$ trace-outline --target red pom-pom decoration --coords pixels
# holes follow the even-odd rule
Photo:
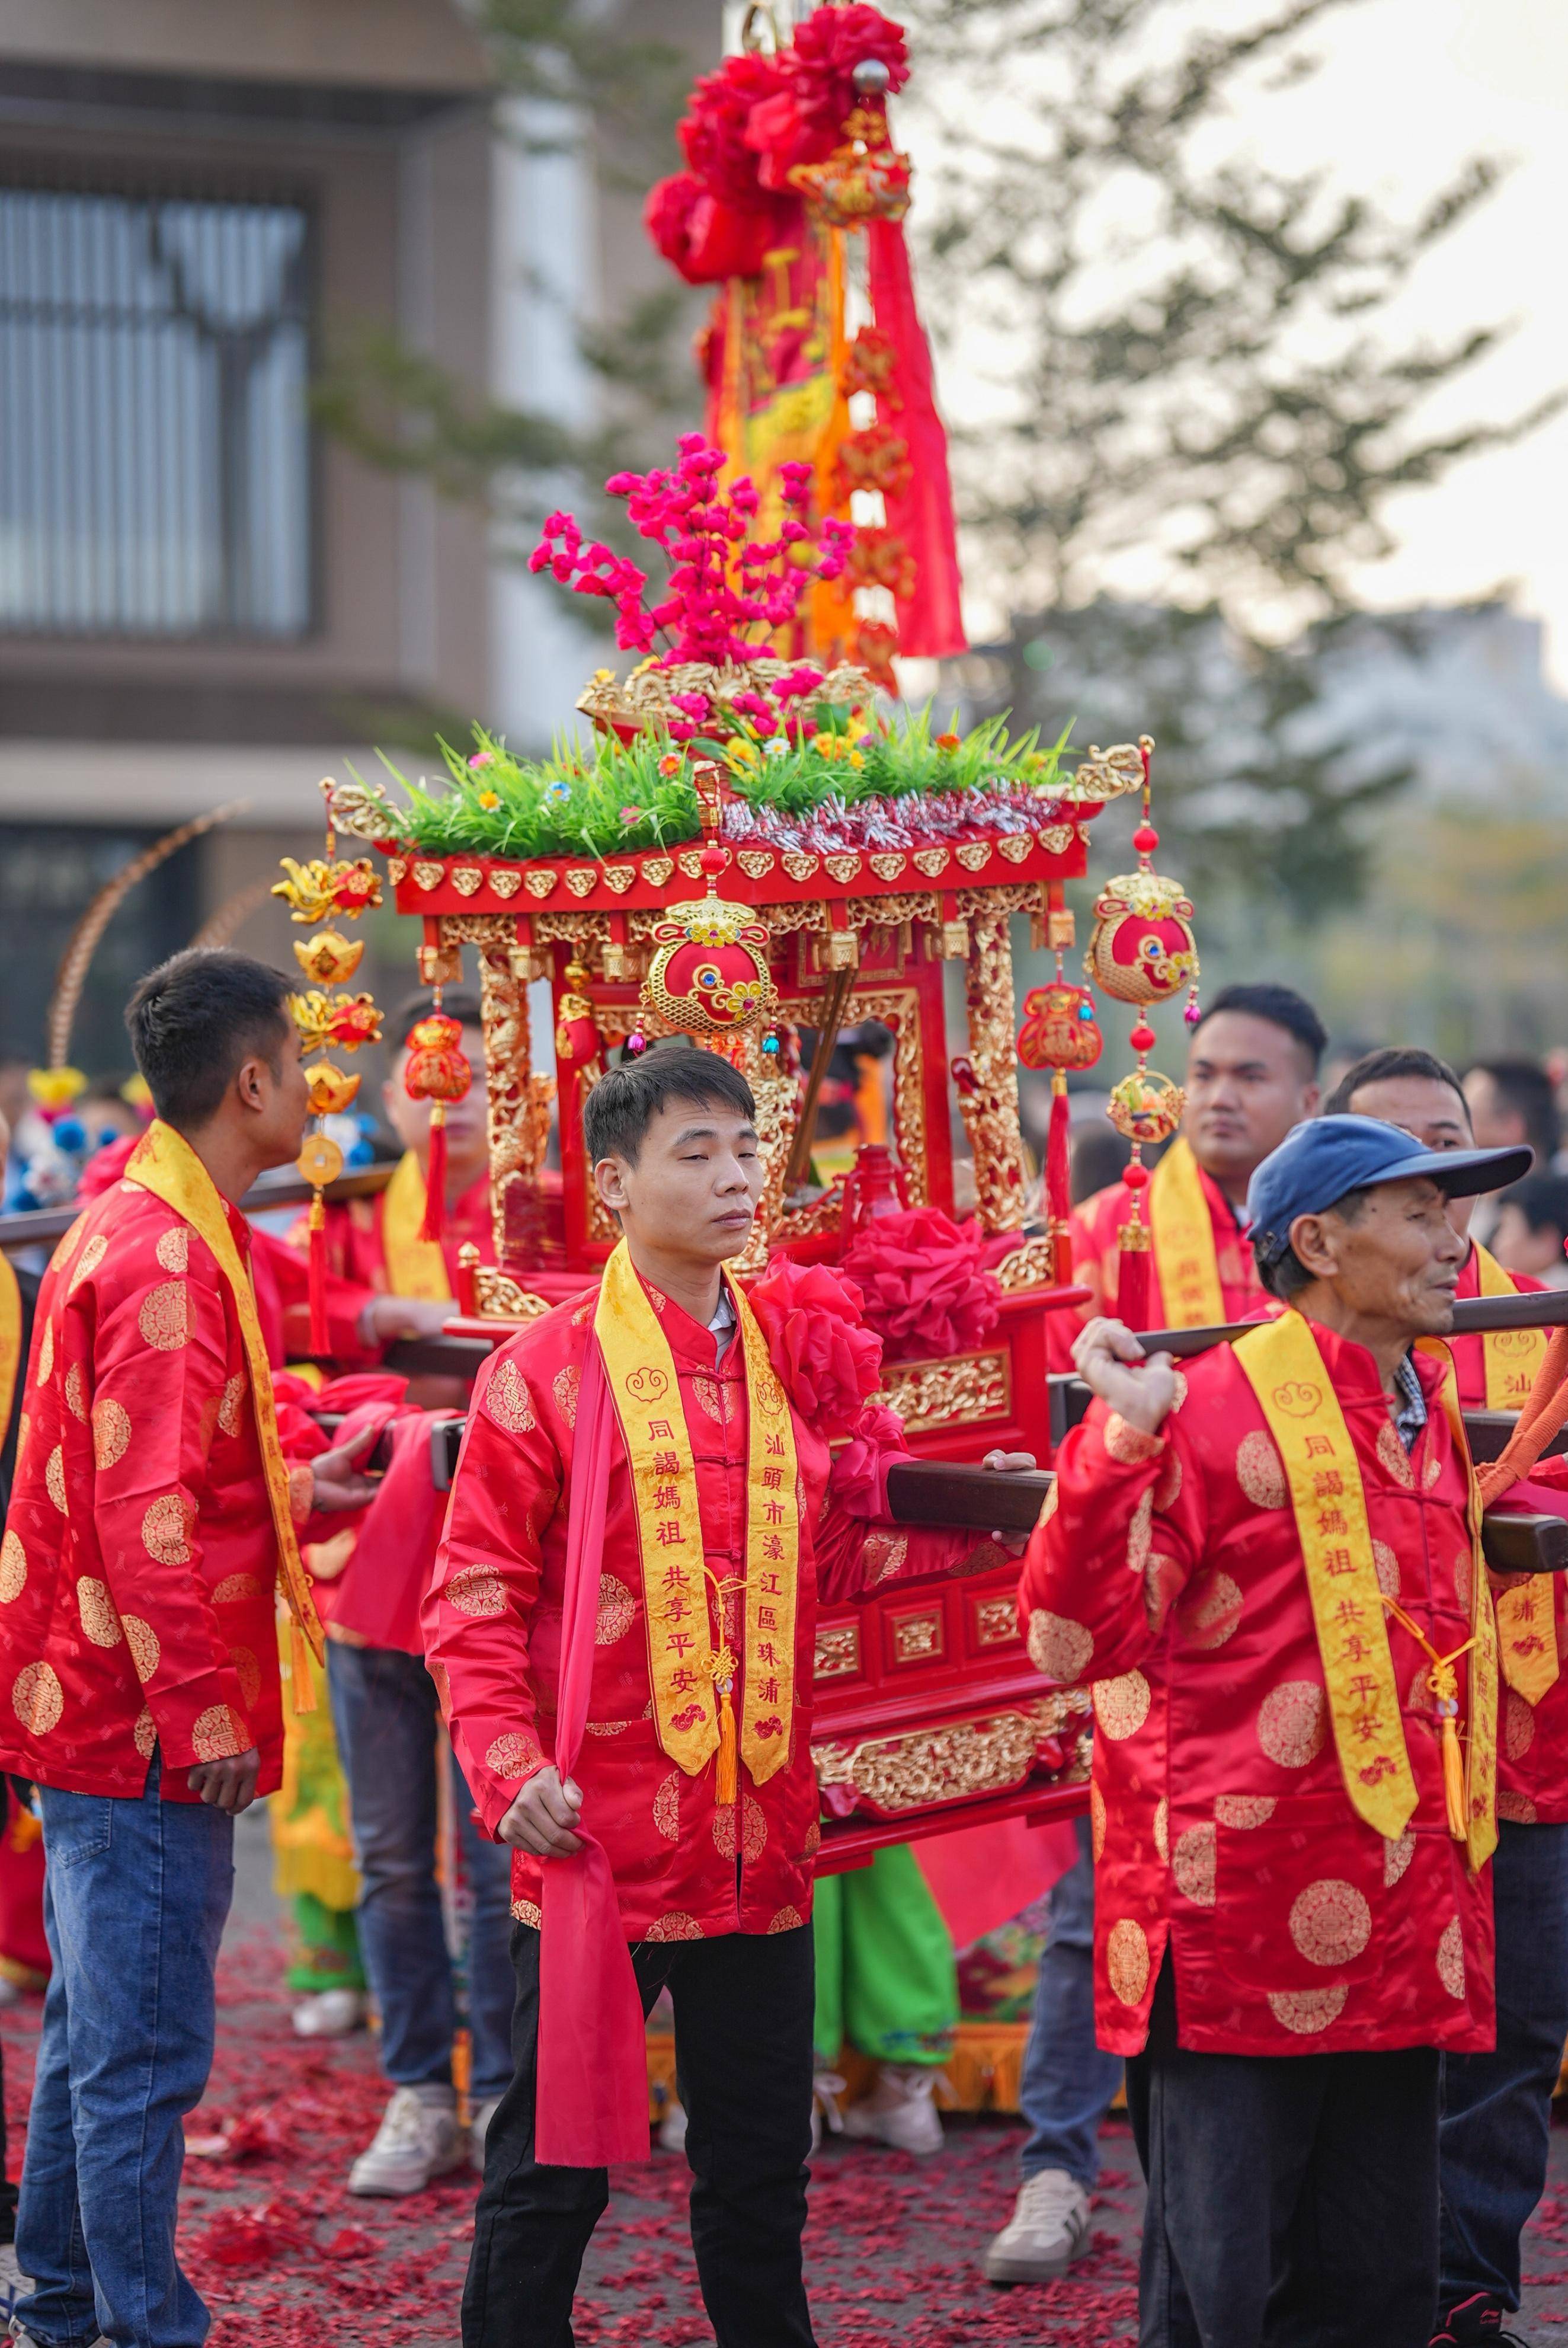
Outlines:
[[[849,1433],[880,1379],[882,1344],[862,1323],[860,1290],[824,1265],[801,1266],[780,1255],[748,1295],[767,1343],[770,1357],[795,1407],[823,1433],[835,1437]]]
[[[866,1322],[883,1340],[889,1359],[943,1356],[972,1351],[988,1340],[999,1320],[1000,1290],[995,1276],[981,1268],[979,1241],[972,1228],[957,1226],[939,1210],[920,1209],[879,1216],[861,1228],[843,1259],[843,1269],[864,1292]]]

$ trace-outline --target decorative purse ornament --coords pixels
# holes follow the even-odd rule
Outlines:
[[[673,1029],[737,1059],[751,1030],[766,1027],[763,1051],[776,1056],[780,1042],[774,1026],[778,1000],[769,964],[771,935],[752,907],[719,898],[716,880],[730,860],[719,839],[723,806],[723,770],[715,760],[696,760],[692,767],[705,838],[698,860],[708,887],[703,899],[673,904],[651,933],[654,950],[639,997],[643,1014],[655,1014]],[[633,1054],[643,1046],[641,1033],[628,1039]]]
[[[405,1090],[411,1099],[432,1102],[425,1212],[420,1232],[421,1240],[439,1244],[443,1231],[447,1167],[446,1105],[465,1098],[472,1085],[472,1067],[461,1048],[462,1025],[439,1010],[440,988],[436,988],[435,1009],[415,1022],[405,1041],[408,1056],[404,1076]]]
[[[332,995],[323,991],[353,978],[364,955],[364,941],[352,941],[334,929],[323,929],[293,943],[295,958],[312,986],[305,994],[290,995],[288,1006],[306,1056],[335,1047],[349,1052],[381,1040],[380,1014],[370,993]],[[343,1150],[322,1129],[321,1119],[347,1111],[358,1094],[362,1080],[323,1059],[306,1069],[313,1128],[304,1139],[295,1169],[313,1189],[308,1217],[310,1351],[323,1355],[331,1347],[326,1303],[327,1263],[324,1189],[343,1169]],[[325,856],[302,864],[289,856],[280,860],[284,877],[271,891],[290,906],[293,922],[310,926],[335,916],[354,920],[381,902],[380,880],[369,860],[338,861],[333,815],[334,781],[328,778],[320,784],[326,815]]]
[[[1111,879],[1095,902],[1095,923],[1084,971],[1114,998],[1144,1009],[1174,1000],[1184,986],[1190,993],[1184,1017],[1191,1027],[1202,1017],[1197,1000],[1198,956],[1192,922],[1194,908],[1180,883],[1153,871],[1151,860],[1160,842],[1151,819],[1153,739],[1145,735],[1137,745],[1143,767],[1142,823],[1132,837],[1139,861],[1136,873]],[[1146,1065],[1158,1038],[1145,1017],[1140,1015],[1128,1038],[1139,1059],[1135,1072],[1113,1088],[1107,1114],[1132,1144],[1132,1159],[1121,1178],[1130,1195],[1130,1211],[1119,1235],[1118,1316],[1133,1330],[1148,1327],[1151,1297],[1150,1232],[1143,1219],[1142,1196],[1151,1179],[1141,1152],[1174,1133],[1185,1106],[1183,1090]]]
[[[1073,916],[1056,902],[1049,915],[1049,937],[1056,956],[1056,979],[1025,995],[1023,1020],[1017,1041],[1017,1057],[1027,1068],[1051,1070],[1051,1098],[1045,1163],[1045,1205],[1051,1242],[1052,1279],[1057,1285],[1068,1285],[1073,1274],[1071,1231],[1070,1138],[1071,1116],[1065,1071],[1094,1066],[1104,1047],[1091,993],[1065,980],[1062,951],[1073,942]]]

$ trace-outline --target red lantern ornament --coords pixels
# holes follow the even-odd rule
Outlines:
[[[1143,1194],[1150,1179],[1141,1151],[1175,1132],[1184,1108],[1183,1090],[1146,1066],[1157,1036],[1143,1013],[1148,1006],[1174,1000],[1184,986],[1190,990],[1186,1019],[1195,1022],[1199,962],[1192,922],[1194,908],[1180,883],[1153,871],[1151,860],[1160,842],[1151,817],[1153,740],[1145,735],[1138,744],[1143,769],[1142,823],[1132,837],[1139,860],[1136,873],[1111,879],[1095,903],[1095,923],[1084,970],[1111,996],[1139,1007],[1140,1014],[1129,1036],[1139,1061],[1135,1072],[1112,1089],[1107,1115],[1132,1143],[1132,1160],[1121,1178],[1130,1195],[1130,1211],[1119,1236],[1118,1313],[1134,1330],[1148,1327],[1151,1295],[1149,1227],[1143,1220]]]
[[[406,1040],[408,1057],[404,1077],[405,1092],[414,1100],[429,1099],[432,1105],[425,1213],[420,1232],[422,1241],[439,1243],[443,1230],[447,1163],[446,1105],[465,1098],[472,1085],[472,1068],[461,1048],[461,1024],[437,1009],[415,1022]]]
[[[1091,1068],[1099,1059],[1104,1046],[1091,993],[1064,979],[1061,951],[1072,941],[1072,914],[1053,907],[1050,919],[1057,963],[1056,979],[1025,995],[1023,1022],[1017,1042],[1018,1058],[1027,1068],[1051,1070],[1051,1098],[1045,1165],[1045,1209],[1052,1243],[1052,1277],[1061,1286],[1071,1281],[1070,1149],[1071,1116],[1065,1070]]]

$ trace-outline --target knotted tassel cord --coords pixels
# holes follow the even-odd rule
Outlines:
[[[1463,1762],[1458,1726],[1458,1683],[1455,1663],[1476,1644],[1473,1636],[1446,1656],[1440,1655],[1409,1615],[1396,1600],[1384,1593],[1383,1606],[1403,1627],[1429,1659],[1428,1684],[1440,1722],[1440,1751],[1448,1825],[1450,1835],[1461,1843],[1467,1839],[1468,1825]]]

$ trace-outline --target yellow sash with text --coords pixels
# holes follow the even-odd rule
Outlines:
[[[0,1252],[0,1443],[8,1430],[21,1365],[23,1313],[21,1294],[15,1273],[8,1257]]]
[[[381,1236],[390,1292],[397,1296],[448,1303],[453,1297],[444,1251],[439,1243],[420,1239],[426,1201],[426,1183],[415,1151],[410,1150],[401,1159],[382,1197]]]
[[[1150,1185],[1150,1218],[1155,1269],[1163,1302],[1165,1325],[1180,1329],[1220,1324],[1226,1319],[1211,1212],[1196,1160],[1186,1139],[1178,1135],[1155,1168]]]
[[[271,1370],[249,1273],[241,1256],[218,1192],[201,1161],[180,1134],[159,1120],[153,1123],[127,1164],[125,1179],[149,1190],[172,1208],[206,1242],[232,1296],[246,1356],[255,1425],[276,1539],[282,1585],[292,1617],[293,1705],[297,1713],[316,1708],[304,1651],[306,1644],[319,1663],[324,1656],[323,1632],[299,1550],[290,1505],[289,1473],[277,1427]]]
[[[606,1265],[593,1324],[632,1474],[655,1719],[661,1748],[687,1776],[696,1776],[722,1745],[721,1724],[737,1663],[723,1643],[723,1599],[719,1599],[720,1649],[714,1650],[693,1454],[671,1347],[621,1241]],[[763,1784],[789,1758],[792,1736],[800,1529],[795,1445],[787,1398],[769,1359],[764,1334],[741,1289],[725,1274],[743,1352],[748,1408],[747,1509],[744,1581],[744,1692],[739,1751],[754,1783]]]
[[[1560,1662],[1555,1627],[1555,1576],[1542,1574],[1498,1595],[1496,1610],[1504,1681],[1534,1706],[1558,1680]],[[1517,1412],[1522,1407],[1547,1352],[1548,1337],[1544,1329],[1487,1332],[1483,1336],[1487,1409]],[[1499,1296],[1518,1292],[1511,1276],[1484,1248],[1475,1246],[1480,1295]]]
[[[1399,1697],[1370,1536],[1363,1478],[1352,1439],[1312,1330],[1299,1312],[1292,1310],[1235,1340],[1233,1350],[1255,1393],[1286,1469],[1323,1667],[1336,1748],[1348,1798],[1359,1818],[1388,1839],[1399,1838],[1417,1807],[1418,1793],[1404,1736]],[[1450,1365],[1442,1398],[1470,1482],[1469,1515],[1472,1553],[1469,1725],[1465,1773],[1466,1848],[1471,1868],[1479,1868],[1495,1845],[1496,1641],[1488,1582],[1480,1550],[1480,1501]]]

